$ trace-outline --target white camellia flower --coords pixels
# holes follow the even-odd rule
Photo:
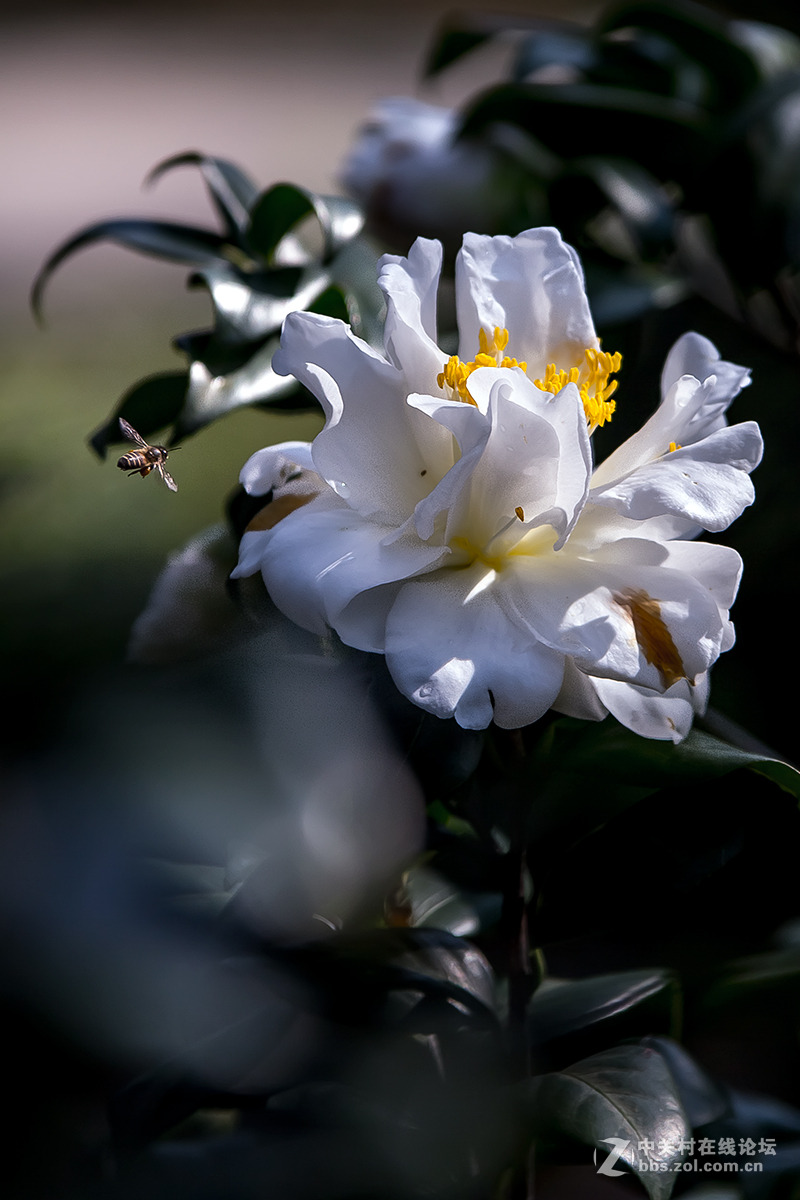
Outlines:
[[[728,427],[723,414],[734,395],[750,381],[746,369],[721,361],[712,343],[693,333],[681,338],[666,359],[660,406],[643,428],[594,469],[590,434],[610,417],[620,356],[601,352],[589,311],[579,259],[554,229],[543,227],[512,237],[466,234],[455,270],[460,355],[448,358],[437,345],[435,303],[442,255],[439,243],[418,239],[407,258],[384,256],[379,281],[386,298],[385,352],[378,353],[338,320],[300,311],[287,317],[275,368],[292,374],[318,397],[328,420],[313,444],[286,443],[259,451],[240,475],[247,492],[272,498],[243,535],[236,577],[261,572],[275,604],[296,623],[321,635],[332,628],[349,646],[384,654],[396,686],[416,705],[469,728],[525,726],[552,708],[569,715],[599,720],[609,712],[644,737],[680,740],[707,701],[707,670],[734,639],[728,613],[740,580],[741,558],[729,547],[692,540],[700,530],[722,531],[754,500],[749,473],[759,462],[763,443],[755,422]]]

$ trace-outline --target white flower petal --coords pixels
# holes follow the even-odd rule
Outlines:
[[[679,339],[671,350],[662,373],[662,403],[643,426],[596,468],[593,487],[605,485],[630,473],[638,467],[660,459],[668,451],[671,444],[687,447],[700,441],[726,424],[725,413],[731,401],[750,382],[748,369],[721,360],[711,341],[691,332]]]
[[[380,261],[379,286],[385,295],[387,308],[384,339],[387,356],[404,375],[410,392],[439,392],[436,380],[444,365],[445,357],[436,342],[436,310],[437,290],[442,260],[442,248],[439,242],[419,238],[413,244],[406,258],[386,254]]]
[[[503,585],[498,594],[514,620],[528,627],[539,640],[572,658],[583,672],[640,683],[654,690],[665,689],[681,677],[694,678],[707,670],[729,637],[727,610],[722,610],[710,586],[683,571],[665,566],[669,556],[666,548],[646,541],[615,542],[610,553],[595,555],[593,560],[570,557],[566,552],[541,558],[519,559],[503,572]],[[726,567],[736,575],[736,564],[723,551],[707,574],[726,599],[734,584],[722,581]]]
[[[552,706],[554,710],[564,715],[585,720],[599,721],[608,715],[608,710],[602,702],[592,680],[577,668],[570,658],[566,658],[564,676],[562,687]]]
[[[389,522],[400,522],[409,516],[417,502],[430,488],[424,485],[425,471],[432,468],[425,451],[434,456],[447,444],[447,434],[430,426],[424,416],[405,403],[409,391],[402,373],[358,338],[342,322],[305,312],[291,314],[284,324],[280,349],[275,357],[275,369],[280,373],[292,373],[317,396],[326,413],[327,423],[313,444],[314,467],[359,513]]]
[[[484,728],[493,720],[504,729],[527,725],[546,712],[561,687],[564,659],[510,623],[498,604],[485,567],[461,571],[439,572],[435,577],[408,583],[400,592],[387,619],[386,646],[387,665],[399,689],[421,707],[440,716],[453,715],[464,728]]]
[[[456,296],[461,358],[468,361],[475,357],[481,327],[490,333],[497,327],[509,329],[508,353],[520,361],[525,361],[530,378],[542,377],[549,362],[566,369],[584,362],[584,349],[599,346],[586,297],[581,265],[573,249],[563,242],[557,230],[543,227],[522,233],[513,238],[505,236],[486,237],[467,233],[456,263]]]
[[[300,471],[314,470],[311,443],[288,441],[258,451],[247,460],[239,475],[240,483],[250,495],[263,495],[287,483],[289,479]]]
[[[636,521],[667,513],[692,522],[709,531],[722,531],[754,500],[754,489],[748,475],[759,463],[763,449],[760,431],[753,421],[730,427],[721,428],[699,442],[668,453],[656,461],[637,468],[613,484],[592,488],[589,499],[597,505],[609,506]]]
[[[523,526],[530,529],[545,525],[553,526],[561,545],[579,515],[588,491],[591,456],[586,421],[577,388],[570,384],[555,397],[539,389],[518,369],[481,368],[470,377],[471,389],[481,407],[486,407],[491,432],[470,475],[469,487],[453,498],[448,536],[458,536],[468,525],[481,546],[521,509]],[[516,530],[513,541],[521,535]]]
[[[750,383],[750,372],[748,368],[722,360],[715,346],[706,338],[694,332],[688,332],[678,339],[668,354],[662,373],[661,394],[666,397],[675,383],[683,376],[692,376],[703,383],[713,375],[714,383],[705,393],[703,410],[697,423],[694,440],[698,440],[723,424],[725,412],[736,395]],[[684,431],[681,439],[686,443],[689,439]]]
[[[433,568],[449,552],[408,538],[393,541],[391,546],[384,546],[383,540],[394,533],[393,527],[380,525],[344,507],[326,507],[315,501],[262,534],[247,534],[243,540],[243,560],[249,563],[253,554],[252,539],[262,537],[258,549],[259,565],[269,592],[278,607],[296,623],[316,633],[325,633],[328,627],[337,628],[338,614],[356,595],[397,579],[406,579]],[[383,648],[352,641],[360,649],[373,650]],[[236,574],[246,573],[241,563]]]
[[[596,678],[593,682],[602,703],[623,725],[643,737],[680,742],[689,733],[695,710],[690,688],[686,681],[680,681],[662,694],[637,685],[609,679]]]

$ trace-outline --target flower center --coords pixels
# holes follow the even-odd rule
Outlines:
[[[468,536],[458,536],[451,539],[450,546],[454,554],[452,565],[455,569],[480,563],[496,575],[508,564],[509,557],[523,555],[531,558],[550,551],[558,536],[550,525],[541,526],[534,529],[515,532],[514,527],[525,520],[523,509],[518,506],[513,517],[504,523],[481,545]]]
[[[610,420],[615,410],[615,402],[611,398],[617,387],[618,380],[610,380],[610,376],[620,370],[622,358],[618,352],[612,354],[590,347],[584,350],[584,362],[568,369],[560,368],[554,363],[548,364],[543,379],[537,378],[533,382],[539,389],[555,395],[569,383],[575,383],[578,387],[590,431]],[[492,337],[482,328],[479,332],[479,351],[474,360],[465,363],[456,356],[451,356],[437,377],[438,386],[450,397],[477,406],[468,389],[469,376],[480,367],[518,367],[527,372],[527,364],[504,354],[509,338],[508,330],[495,327]]]

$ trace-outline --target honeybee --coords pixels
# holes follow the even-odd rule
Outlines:
[[[119,424],[121,431],[125,437],[139,448],[122,455],[118,460],[117,466],[131,475],[137,473],[145,477],[155,469],[167,486],[173,491],[177,491],[177,485],[165,467],[169,452],[166,447],[159,445],[150,445],[141,436],[125,419],[120,417]]]

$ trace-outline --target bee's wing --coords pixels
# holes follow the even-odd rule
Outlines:
[[[137,445],[140,448],[147,448],[148,444],[141,436],[124,418],[120,417],[119,424],[121,431],[126,438]]]
[[[177,492],[178,488],[177,485],[172,477],[162,464],[156,464],[156,470],[166,484],[172,491]]]

